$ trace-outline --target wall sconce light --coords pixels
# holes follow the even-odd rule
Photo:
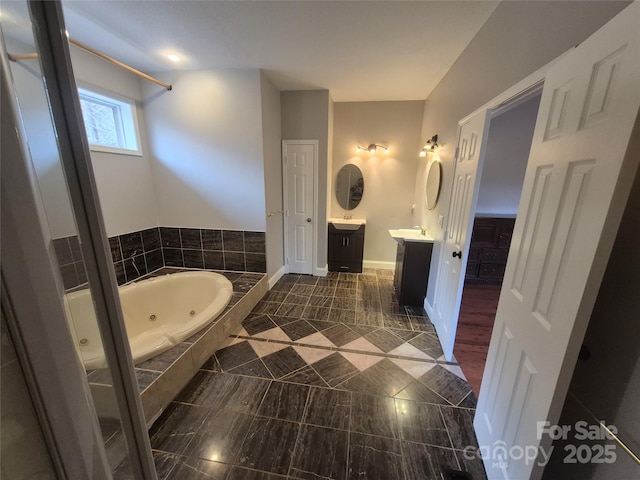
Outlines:
[[[438,137],[437,133],[430,138],[422,148],[422,149],[419,153],[420,158],[421,157],[426,157],[427,153],[433,152],[438,145],[437,143]]]
[[[358,144],[357,149],[358,152],[367,151],[371,153],[375,153],[377,150],[377,148],[382,148],[385,152],[389,152],[389,148],[386,146],[378,144],[371,144],[366,147],[367,148],[362,147]]]

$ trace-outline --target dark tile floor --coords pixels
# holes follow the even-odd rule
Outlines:
[[[431,479],[464,478],[447,476],[449,471],[466,470],[474,480],[486,478],[481,461],[465,459],[464,448],[477,445],[472,424],[475,399],[457,364],[444,361],[434,329],[422,309],[401,307],[395,302],[391,271],[373,270],[360,274],[330,274],[327,278],[287,275],[280,280],[243,323],[243,330],[230,338],[226,346],[214,354],[149,431],[160,479],[274,480],[279,479]]]

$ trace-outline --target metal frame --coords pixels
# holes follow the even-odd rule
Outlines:
[[[32,194],[37,187],[33,168],[27,159],[28,146],[23,143],[25,136],[20,120],[16,100],[11,93],[12,80],[3,42],[0,51],[2,63],[0,83],[2,110],[2,140],[0,147],[2,162],[1,214],[3,255],[1,268],[2,282],[1,303],[8,330],[13,341],[17,357],[55,469],[59,479],[90,478],[105,480],[110,478],[106,454],[84,371],[75,352],[64,314],[59,291],[41,224],[45,210],[39,197]]]
[[[65,31],[61,1],[42,1],[30,0],[29,6],[43,74],[45,81],[64,171],[73,207],[79,236],[82,240],[81,247],[100,331],[120,413],[122,426],[128,447],[132,470],[137,479],[156,480],[156,475],[140,397],[119,299],[116,280],[93,173],[88,144],[84,130],[79,100],[71,63],[68,40]]]

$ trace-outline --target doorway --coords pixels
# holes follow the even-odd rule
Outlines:
[[[507,104],[490,119],[484,162],[481,174],[478,179],[479,184],[477,204],[471,214],[474,218],[454,349],[454,354],[475,394],[479,393],[496,312],[512,234],[521,194],[541,96],[541,91],[525,99]]]
[[[316,189],[318,144],[318,140],[284,140],[283,145],[283,190],[285,214],[284,219],[285,269],[287,273],[295,273],[312,275],[316,264],[317,212],[317,187]]]

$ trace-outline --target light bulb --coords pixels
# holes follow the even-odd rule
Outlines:
[[[168,54],[167,57],[170,61],[175,62],[179,62],[180,60],[180,56],[176,54],[172,53],[170,54]]]

